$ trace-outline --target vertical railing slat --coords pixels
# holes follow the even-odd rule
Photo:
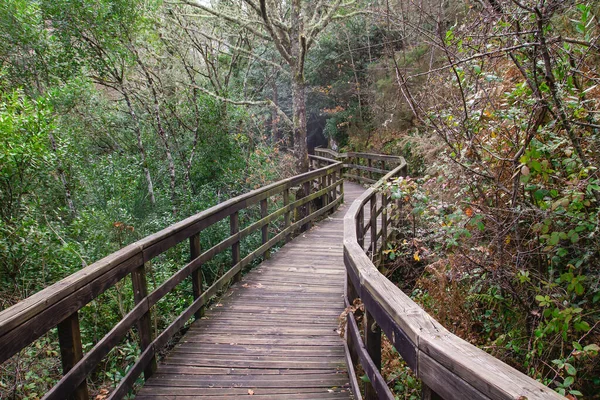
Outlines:
[[[291,189],[287,188],[283,190],[283,203],[284,207],[289,205],[290,201],[290,190]],[[284,229],[287,229],[291,224],[291,211],[289,211],[284,213]],[[287,234],[285,238],[285,242],[287,243],[291,241],[291,234]]]
[[[387,195],[384,190],[381,195],[382,209],[382,215],[381,219],[382,227],[382,236],[381,234],[382,239],[380,253],[382,261],[383,262],[383,253],[387,248],[388,239],[387,235],[388,235],[387,231],[388,225],[387,208],[388,200]]]
[[[264,199],[260,201],[261,215],[261,219],[267,217],[268,213],[268,199]],[[262,243],[263,245],[268,242],[269,238],[269,224],[267,224],[261,228],[262,239]],[[270,250],[266,250],[264,254],[264,258],[265,260],[270,258]]]
[[[231,236],[236,235],[239,231],[239,215],[238,211],[237,211],[230,215],[230,232]],[[240,261],[240,241],[236,240],[233,244],[231,248],[232,254],[232,266],[236,266]],[[238,282],[241,278],[241,269],[235,276],[233,280],[234,282]]]
[[[370,197],[370,229],[371,241],[370,245],[371,249],[371,254],[374,259],[376,257],[377,231],[377,197],[376,192]]]
[[[75,364],[83,358],[83,353],[79,321],[77,310],[63,321],[57,324],[63,374],[65,374],[72,369]],[[86,381],[84,380],[73,393],[69,394],[68,399],[73,400],[88,400],[89,396]]]
[[[365,320],[364,324],[364,344],[371,359],[378,370],[381,371],[381,330],[370,312],[365,308],[365,312],[364,316]],[[365,400],[377,400],[378,397],[372,385],[367,382],[365,388]]]
[[[134,302],[137,304],[144,300],[148,294],[148,291],[146,275],[146,264],[143,264],[132,271],[131,276],[134,295]],[[140,319],[138,322],[138,330],[140,337],[140,348],[142,352],[150,345],[153,339],[151,321],[151,312],[149,309]],[[156,371],[157,367],[156,357],[155,359],[154,355],[144,370],[144,376],[147,381]]]
[[[357,230],[357,240],[359,245],[364,249],[364,206],[360,208],[357,218],[356,222],[357,226],[356,228]]]
[[[192,279],[193,297],[194,300],[198,299],[201,295],[203,291],[203,283],[202,266],[193,271],[191,277]],[[196,234],[190,237],[190,261],[192,261],[196,258],[201,254],[200,238],[200,234]],[[204,314],[205,309],[202,306],[194,315],[196,320],[200,319]]]

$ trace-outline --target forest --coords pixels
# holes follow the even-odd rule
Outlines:
[[[227,199],[308,170],[308,155],[317,146],[404,156],[410,173],[382,188],[402,204],[391,217],[403,222],[386,250],[385,275],[449,330],[570,399],[600,399],[600,68],[600,5],[597,1],[526,0],[2,0],[0,10],[0,311],[5,309],[123,247]],[[38,399],[61,378],[61,369],[58,353],[57,335],[50,332],[0,366],[0,399]],[[84,350],[94,345],[132,307],[131,284],[119,284],[81,310]],[[104,361],[87,383],[96,400],[102,400],[125,375],[129,362],[141,353],[132,333]],[[398,399],[419,399],[419,383],[391,347],[384,353],[383,374]],[[151,266],[154,287],[176,271],[185,254],[175,248]],[[162,326],[183,308],[177,297],[158,304],[153,325]],[[220,267],[218,260],[206,266],[205,280],[214,279]],[[218,241],[218,228],[201,239],[203,249]]]

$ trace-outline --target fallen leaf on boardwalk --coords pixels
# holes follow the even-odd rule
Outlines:
[[[220,303],[219,303],[214,306],[216,307],[220,307],[224,306]]]
[[[248,389],[248,395],[254,395],[254,391],[252,389]]]

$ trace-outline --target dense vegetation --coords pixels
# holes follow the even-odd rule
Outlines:
[[[600,391],[600,347],[599,228],[600,180],[599,116],[600,10],[596,2],[490,0],[480,1],[258,2],[268,6],[276,28],[271,33],[253,1],[175,2],[124,0],[5,0],[0,7],[0,305],[1,310],[131,242],[220,201],[285,176],[303,168],[303,135],[308,134],[308,147],[318,144],[321,130],[332,145],[342,149],[380,151],[407,157],[411,178],[399,180],[388,190],[406,205],[395,216],[405,221],[397,243],[388,249],[387,274],[451,330],[562,393],[579,398],[591,398]],[[48,335],[1,367],[0,386],[2,397],[36,399],[58,379],[60,366],[56,357],[39,362],[40,354],[56,355],[56,336]],[[130,287],[125,282],[83,309],[82,327],[86,346],[92,346],[131,306]],[[110,390],[139,351],[132,336],[107,358],[90,383],[97,395]],[[416,396],[418,384],[391,352],[384,372],[401,399]],[[152,266],[153,286],[161,282],[183,262],[183,252],[171,251]],[[174,297],[162,304],[155,322],[182,307]],[[288,7],[299,5],[304,13],[288,13]],[[301,15],[314,16],[304,25]]]

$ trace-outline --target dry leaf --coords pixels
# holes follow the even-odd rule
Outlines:
[[[252,389],[248,389],[248,395],[254,395],[254,391]]]

